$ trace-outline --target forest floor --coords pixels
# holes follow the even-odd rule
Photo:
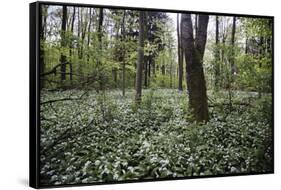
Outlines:
[[[174,89],[158,89],[154,90],[144,90],[142,102],[139,109],[134,106],[134,90],[128,90],[124,98],[119,91],[113,91],[97,94],[94,90],[87,93],[75,90],[60,92],[41,91],[41,143],[41,184],[63,184],[104,182],[113,181],[181,177],[241,173],[260,173],[272,171],[272,114],[271,95],[264,95],[259,99],[256,93],[236,92],[232,94],[232,107],[229,106],[227,92],[216,93],[208,92],[210,120],[207,124],[197,124],[191,121],[188,106],[188,99],[186,93],[180,93]]]

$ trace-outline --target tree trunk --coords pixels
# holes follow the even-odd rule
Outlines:
[[[67,44],[66,37],[65,33],[66,33],[67,14],[67,7],[65,6],[63,6],[62,14],[62,18],[61,33],[61,48],[65,48]],[[66,79],[66,56],[64,52],[61,52],[60,63],[61,61],[61,81],[67,80]]]
[[[197,37],[198,25],[198,16],[199,15],[195,14],[195,26],[194,24],[195,28],[195,34]]]
[[[75,18],[76,10],[74,6],[73,8],[73,12],[71,26],[71,34],[73,35],[74,28]],[[69,62],[70,72],[70,80],[72,84],[73,76],[73,72],[72,61]],[[72,56],[73,43],[72,41],[69,45],[69,50],[70,60]]]
[[[86,17],[85,15],[84,20],[83,17],[83,12],[81,9],[81,43],[80,50],[80,54],[79,58],[82,59],[83,59],[84,51],[83,52],[84,47],[84,43],[85,41],[87,28],[88,22]],[[86,12],[85,14],[86,15]]]
[[[164,75],[165,75],[165,69],[166,71],[165,66],[165,64],[162,64],[161,69],[161,74]]]
[[[228,78],[228,89],[229,105],[229,110],[231,113],[232,109],[232,92],[231,88],[233,80],[233,74],[234,74],[236,69],[235,68],[234,62],[235,60],[235,42],[236,23],[236,18],[234,15],[233,20],[232,30],[231,37],[231,47],[230,61],[230,70]]]
[[[87,46],[89,50],[91,38],[91,34],[90,31],[91,33],[92,18],[92,10],[90,7],[89,14],[89,21],[87,33],[88,33],[87,38]],[[88,65],[90,60],[90,55],[91,54],[87,53],[87,59]]]
[[[231,75],[233,75],[235,71],[235,67],[234,63],[235,59],[235,49],[234,51],[235,40],[236,24],[236,18],[234,15],[233,20],[232,32],[231,39],[231,58],[230,56]]]
[[[179,12],[177,15],[177,30],[178,46],[178,89],[179,91],[183,91],[183,87],[182,83],[183,79],[183,57],[181,43],[181,34],[180,27],[179,16]]]
[[[101,67],[101,61],[100,57],[102,56],[102,34],[103,30],[102,32],[103,18],[103,8],[100,8],[99,11],[99,15],[98,32],[98,47],[100,54],[100,56],[97,61],[97,65],[99,69],[98,70],[99,73],[98,74],[99,77],[98,78],[99,85],[98,89],[98,93],[101,90],[103,90],[104,83],[103,78],[103,74],[102,74],[100,69]]]
[[[121,40],[122,38],[122,44],[123,48],[122,53],[122,95],[124,98],[125,94],[125,85],[126,87],[125,81],[126,83],[125,79],[125,75],[126,73],[125,69],[126,65],[125,58],[125,52],[126,54],[124,45],[125,41],[125,23],[126,11],[124,10],[122,21],[121,34],[122,36]]]
[[[79,76],[79,80],[82,81],[84,80],[82,68],[81,57],[82,56],[81,53],[81,42],[80,42],[82,27],[82,15],[81,8],[77,8],[77,35],[78,39],[77,46],[78,61],[78,66],[77,71]]]
[[[151,55],[149,55],[148,60],[148,86],[150,86],[151,70],[151,62],[152,58]]]
[[[148,56],[146,55],[144,55],[144,68],[143,66],[144,72],[144,87],[147,88],[148,86]],[[144,39],[147,39],[148,28],[147,27],[147,14],[148,13],[144,12]]]
[[[220,62],[219,47],[218,48],[219,44],[219,19],[217,15],[216,17],[216,29],[215,44],[216,42],[215,53],[214,57],[215,59],[214,63],[215,65],[215,90],[217,91],[219,87],[219,83],[220,69]]]
[[[203,58],[205,49],[207,34],[207,29],[209,17],[208,15],[199,15],[199,19],[198,28],[197,32],[196,39],[194,39],[193,34],[193,29],[192,22],[190,14],[182,14],[181,24],[182,26],[182,41],[185,55],[186,65],[186,76],[189,95],[189,104],[191,111],[194,120],[198,122],[205,122],[209,121],[208,107],[207,98],[206,85],[204,76],[203,65]]]
[[[137,65],[136,82],[136,92],[135,101],[137,105],[139,105],[141,101],[142,89],[142,72],[144,57],[144,13],[145,12],[141,11],[139,13],[139,32],[138,56]]]
[[[260,70],[262,67],[262,62],[261,60],[264,56],[265,51],[264,42],[264,37],[262,36],[260,37],[259,50],[259,59],[260,57],[259,66]],[[262,94],[262,90],[261,86],[262,88],[261,84],[258,88],[258,97],[261,98]]]
[[[41,17],[40,34],[40,74],[43,74],[45,71],[45,65],[46,67],[45,58],[45,53],[44,49],[45,37],[46,24],[47,16],[47,11],[48,7],[46,6],[41,6],[41,10],[42,12]],[[44,78],[41,78],[40,81],[40,89],[44,88],[45,86]]]
[[[151,64],[153,77],[156,77],[156,67],[154,58],[151,59]]]
[[[248,54],[248,37],[246,37],[245,42],[245,54]]]

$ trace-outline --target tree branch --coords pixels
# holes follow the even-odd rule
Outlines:
[[[50,71],[43,73],[40,74],[40,77],[47,76],[45,75],[55,74],[58,67],[62,67],[60,66],[69,64],[69,62],[64,62],[66,63],[61,63],[54,66]]]

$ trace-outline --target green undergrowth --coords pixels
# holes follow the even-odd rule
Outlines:
[[[188,99],[185,93],[167,89],[155,89],[153,90],[144,90],[142,102],[138,109],[134,103],[134,91],[126,91],[126,96],[122,97],[119,91],[112,91],[98,94],[94,91],[90,91],[85,94],[81,91],[48,92],[43,90],[41,102],[46,102],[41,105],[41,137],[40,141],[41,151],[41,184],[63,184],[86,183],[146,179],[184,177],[244,173],[263,173],[272,171],[272,118],[271,99],[269,95],[265,95],[261,98],[245,93],[234,94],[233,104],[229,110],[227,98],[223,93],[210,98],[209,109],[211,120],[205,124],[197,124],[191,121],[188,106]],[[48,103],[49,100],[69,99],[74,99]]]

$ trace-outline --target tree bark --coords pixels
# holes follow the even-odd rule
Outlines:
[[[43,74],[45,71],[46,64],[45,61],[45,56],[44,45],[46,37],[45,35],[46,29],[47,11],[48,7],[46,6],[41,6],[41,10],[42,12],[41,17],[40,34],[40,74]],[[40,81],[40,89],[44,88],[45,86],[45,82],[43,78],[41,78]]]
[[[215,90],[218,90],[219,86],[219,82],[220,70],[220,62],[219,47],[218,48],[219,44],[219,19],[217,15],[216,17],[216,29],[215,44],[216,42],[215,53],[214,51],[215,55],[214,54],[215,62],[214,60],[215,68]]]
[[[125,23],[126,11],[124,10],[122,21],[121,34],[122,36],[121,40],[122,38],[122,47],[123,45],[122,52],[122,95],[124,98],[125,94],[125,88],[126,84],[125,81],[126,83],[125,79],[126,75],[125,77],[126,72],[125,69],[126,64],[125,59],[125,47],[124,45],[125,41],[124,37],[125,39]]]
[[[73,36],[74,27],[75,19],[76,9],[77,8],[73,7],[73,12],[71,26],[71,33]],[[73,72],[72,61],[69,62],[70,72],[70,80],[72,84],[73,76]],[[69,45],[69,53],[71,59],[72,53],[73,43],[72,41]]]
[[[65,6],[63,6],[62,11],[62,17],[61,34],[61,48],[65,48],[67,46],[66,35],[65,36],[66,31],[67,15],[67,7]],[[67,80],[66,79],[66,56],[64,52],[61,52],[60,63],[61,61],[61,81]]]
[[[91,39],[91,35],[90,31],[91,33],[92,18],[92,10],[90,7],[89,10],[90,8],[89,13],[89,22],[87,32],[88,33],[87,38],[87,47],[89,50]],[[88,65],[90,60],[90,55],[91,54],[87,53],[87,59]]]
[[[142,89],[142,72],[144,57],[144,13],[145,12],[141,11],[139,13],[139,32],[138,49],[138,56],[137,65],[136,82],[136,90],[135,101],[137,105],[139,105],[141,101]]]
[[[101,52],[100,56],[103,56],[102,55],[102,34],[103,30],[102,32],[103,18],[103,8],[100,8],[99,11],[99,15],[98,32],[98,46],[99,52]],[[99,84],[98,91],[103,90],[104,86],[103,76],[100,70],[100,69],[97,71],[99,72],[98,75],[99,76],[98,79]],[[99,57],[97,61],[98,68],[100,68],[101,68],[101,61],[100,57]]]
[[[183,59],[181,40],[181,32],[180,28],[179,13],[177,15],[177,30],[178,46],[178,89],[179,91],[183,91],[183,87],[182,83],[183,79]]]
[[[148,57],[147,55],[144,55],[144,68],[143,66],[144,72],[144,87],[147,88],[148,86],[148,60],[149,62]],[[147,12],[144,12],[144,39],[147,39],[148,28],[147,27]]]
[[[182,26],[182,41],[185,55],[186,65],[186,79],[188,88],[189,96],[189,104],[191,111],[194,120],[198,122],[205,122],[209,121],[208,105],[207,100],[206,84],[204,76],[203,65],[203,58],[205,49],[207,34],[207,29],[209,17],[208,15],[199,15],[198,24],[198,29],[196,33],[196,37],[194,40],[193,33],[193,29],[192,22],[190,14],[182,14],[181,24]]]
[[[236,24],[236,18],[234,15],[233,20],[232,30],[231,41],[231,58],[230,56],[231,75],[233,75],[235,71],[235,67],[234,63],[235,59],[235,49],[234,51],[235,40]]]

